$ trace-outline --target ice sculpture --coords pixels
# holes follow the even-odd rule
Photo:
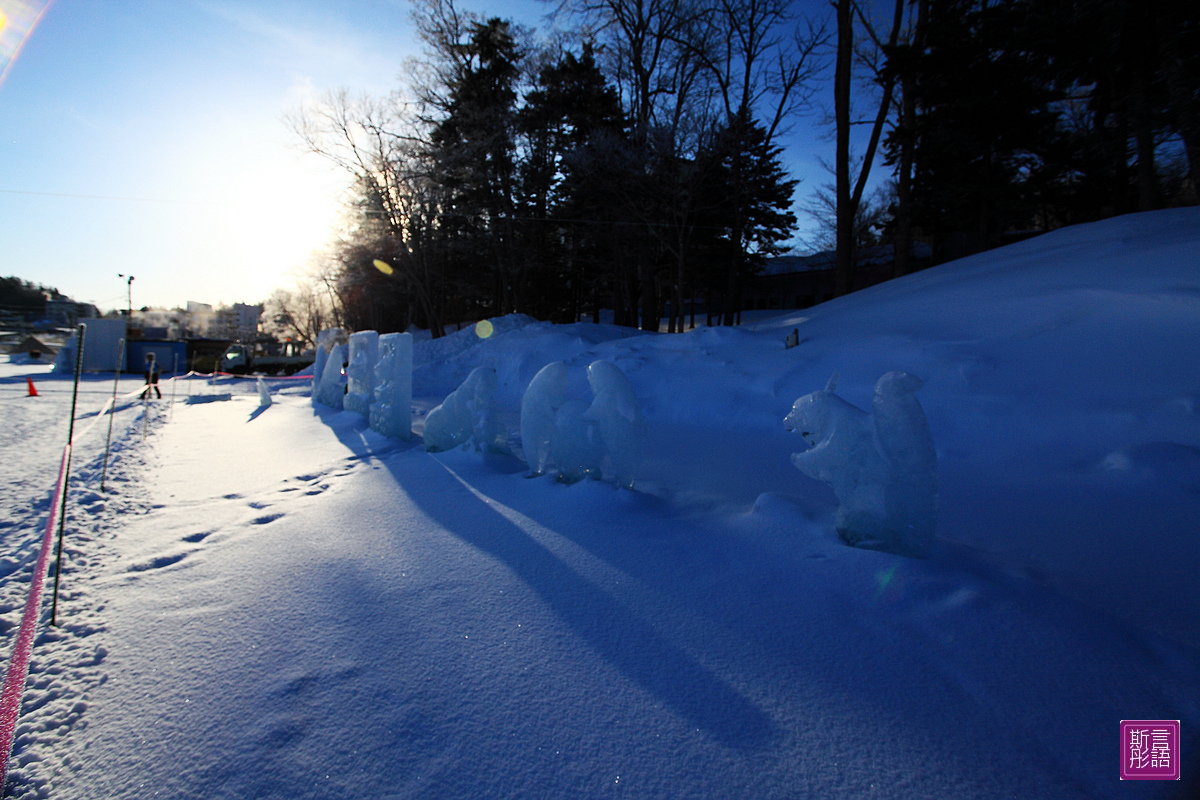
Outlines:
[[[642,460],[646,436],[646,427],[639,403],[631,383],[619,368],[607,361],[597,361],[588,366],[588,380],[595,397],[582,418],[594,424],[604,449],[611,463],[617,485],[632,489],[636,472]]]
[[[314,393],[316,401],[326,406],[340,410],[343,406],[343,400],[345,392],[342,380],[342,367],[345,362],[346,352],[346,345],[334,345],[329,353],[319,382]]]
[[[378,338],[378,356],[375,373],[375,401],[370,405],[369,422],[371,428],[386,436],[404,439],[411,438],[411,420],[413,337],[408,333],[389,333]]]
[[[315,354],[313,368],[312,382],[311,401],[316,404],[318,395],[317,388],[319,385],[324,367],[327,360],[327,350],[319,343],[315,348]]]
[[[374,399],[375,367],[378,356],[378,333],[372,330],[355,332],[349,338],[349,357],[346,369],[347,387],[343,405],[346,410],[368,417],[371,405]]]
[[[257,389],[259,396],[260,407],[270,406],[272,402],[271,394],[263,377],[259,376],[257,380]]]
[[[522,398],[520,414],[521,441],[526,461],[534,475],[541,475],[545,470],[555,432],[557,412],[566,400],[567,382],[567,368],[563,362],[557,361],[546,365],[534,376]]]
[[[591,474],[599,474],[604,453],[604,449],[595,425],[583,418],[590,405],[587,401],[579,399],[569,399],[556,412],[553,437],[551,442],[550,455],[558,470],[557,480],[561,483],[572,484]]]
[[[474,440],[476,448],[494,452],[507,452],[506,436],[494,406],[494,396],[497,386],[496,372],[488,367],[477,367],[468,375],[467,379],[444,400],[442,404],[430,411],[426,418],[424,437],[426,449],[431,452],[445,451]]]
[[[53,367],[55,373],[73,374],[77,358],[76,351],[78,344],[78,336],[77,332],[73,332],[67,340],[65,344],[61,347],[56,355]]]
[[[311,395],[311,400],[314,405],[321,402],[319,395],[319,387],[324,373],[324,369],[329,360],[329,352],[343,335],[341,329],[332,328],[323,330],[318,334],[315,345],[315,359],[313,367],[313,379]]]
[[[829,484],[840,502],[835,521],[839,536],[849,544],[916,556],[927,555],[936,527],[936,456],[926,416],[913,393],[923,385],[921,379],[903,372],[888,372],[876,382],[871,415],[835,395],[837,376],[833,375],[825,389],[799,398],[783,422],[788,429],[799,432],[811,449],[791,455],[792,464],[804,474]]]

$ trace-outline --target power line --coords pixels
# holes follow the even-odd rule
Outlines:
[[[0,189],[0,193],[16,195],[65,198],[133,202],[169,204],[182,204],[220,206],[231,205],[225,202],[185,199],[179,198],[166,199],[162,198],[149,198],[114,196],[69,193]]]

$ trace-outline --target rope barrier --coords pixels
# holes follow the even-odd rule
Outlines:
[[[63,449],[56,486],[53,493],[27,600],[22,615],[16,641],[0,695],[0,794],[2,794],[14,742],[24,689],[27,680],[33,644],[36,633],[54,539],[64,502],[63,498],[72,448],[69,442]]]
[[[27,677],[30,658],[39,615],[40,604],[65,484],[71,449],[71,444],[64,446],[56,488],[53,496],[29,595],[23,613],[14,651],[0,696],[0,745],[3,749],[0,764],[0,792],[2,789],[13,744],[23,691]]]
[[[122,395],[113,394],[82,431],[74,433],[74,399],[72,405],[71,423],[72,432],[62,454],[58,477],[32,578],[30,591],[23,613],[13,653],[0,694],[0,793],[2,793],[13,746],[31,656],[56,528],[60,528],[65,514],[65,494],[73,445],[76,440],[86,437],[107,413],[114,415],[118,400],[127,400],[143,395],[153,387],[148,383]],[[237,375],[222,372],[204,373],[190,371],[185,375],[168,378],[172,383],[181,377],[226,377],[234,379],[256,379],[262,376],[272,380],[312,380],[312,375],[261,376],[253,375]],[[78,368],[77,364],[76,391],[78,387]],[[56,577],[61,570],[61,562]]]
[[[2,793],[12,750],[37,627],[56,530],[60,531],[65,512],[65,496],[73,445],[76,440],[87,435],[111,408],[115,408],[116,401],[132,398],[141,394],[149,388],[146,383],[133,391],[108,399],[89,425],[77,434],[74,430],[74,399],[72,404],[71,431],[63,451],[56,486],[53,494],[27,601],[25,605],[13,652],[0,695],[0,793]],[[61,573],[61,553],[55,578]]]

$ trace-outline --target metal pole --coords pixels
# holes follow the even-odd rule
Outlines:
[[[86,325],[81,323],[78,328],[78,343],[73,395],[72,399],[67,448],[67,462],[63,477],[63,485],[59,515],[56,560],[55,579],[52,597],[52,608],[51,625],[56,626],[56,614],[59,583],[62,570],[62,556],[67,499],[69,488],[69,475],[73,441],[73,433],[79,382],[81,374],[83,349],[86,329]]]
[[[172,390],[170,408],[169,418],[173,419],[173,407],[175,402],[176,386],[178,378],[178,353],[174,353],[173,372],[171,382]]]
[[[102,465],[102,475],[100,485],[101,491],[104,491],[104,485],[106,474],[107,463],[109,454],[113,421],[113,417],[115,414],[115,404],[125,348],[125,338],[119,339],[118,350],[118,359],[116,373],[114,377],[114,382],[112,399],[109,411],[109,421],[104,458]]]

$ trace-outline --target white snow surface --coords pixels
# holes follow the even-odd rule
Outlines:
[[[268,379],[274,403],[260,407],[253,381],[198,379],[163,384],[163,401],[119,403],[105,492],[98,488],[107,419],[78,438],[72,473],[59,627],[40,629],[7,787],[11,797],[96,798],[1186,798],[1200,795],[1200,210],[1187,208],[1070,228],[748,326],[671,335],[503,317],[485,341],[469,330],[415,345],[413,441],[384,438],[355,413],[310,405],[305,381]],[[879,376],[896,369],[915,375],[938,457],[938,537],[925,560],[845,546],[836,536],[834,493],[791,467],[789,455],[804,446],[782,423],[794,401],[840,373],[839,396],[864,409]],[[520,447],[520,400],[532,376],[553,360],[568,366],[567,398],[587,398],[586,366],[601,359],[620,368],[638,398],[649,438],[632,492],[607,481],[528,478]],[[10,653],[68,426],[71,381],[40,366],[0,364],[3,510],[0,514],[0,629]],[[456,449],[431,455],[421,445],[423,416],[479,366],[497,372],[496,408],[514,455]],[[1120,719],[1181,719],[1183,736],[1182,782],[1119,781]],[[87,375],[77,410],[79,433],[112,393],[112,374]],[[30,375],[42,396],[26,397]],[[801,345],[783,348],[794,327]]]

